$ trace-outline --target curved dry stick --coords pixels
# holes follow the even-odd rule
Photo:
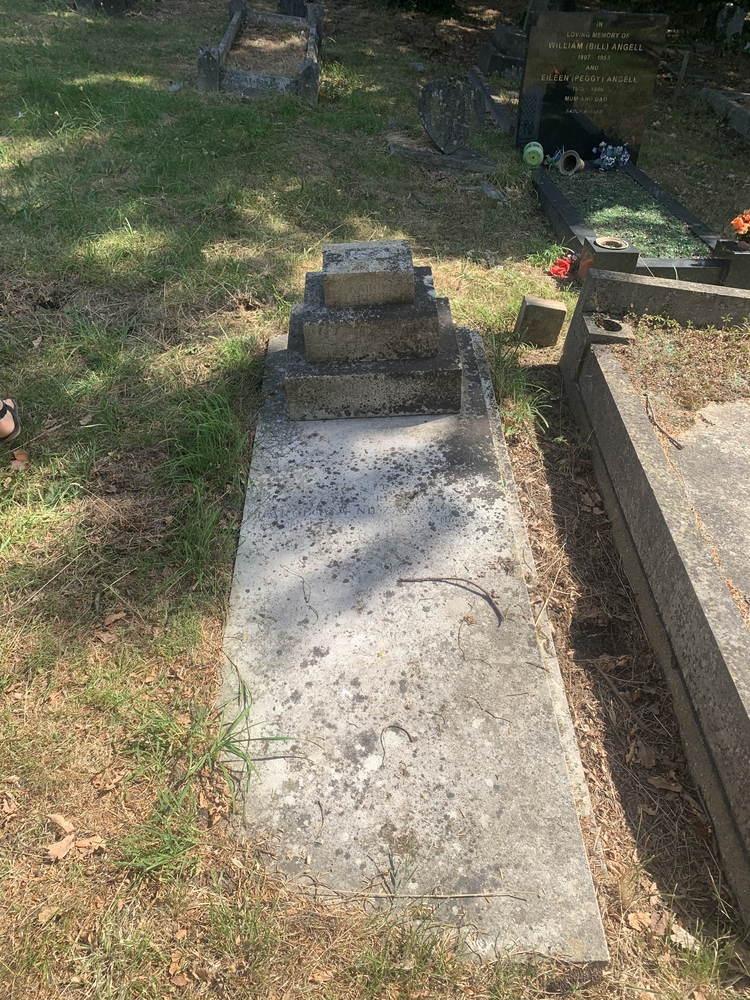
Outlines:
[[[410,583],[440,582],[466,585],[480,592],[491,606],[498,619],[498,625],[502,624],[504,617],[502,612],[496,603],[492,595],[485,588],[473,581],[459,577],[442,577],[408,578],[398,577],[397,582],[401,583],[412,582]]]

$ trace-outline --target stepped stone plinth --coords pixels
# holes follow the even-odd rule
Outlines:
[[[286,377],[284,383],[290,420],[332,419],[346,417],[455,413],[461,410],[462,373],[448,299],[437,299],[430,267],[414,267],[407,240],[328,245],[323,248],[323,271],[306,274],[304,304],[293,309],[286,355]]]

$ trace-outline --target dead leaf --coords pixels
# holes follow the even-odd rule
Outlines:
[[[93,414],[89,412],[79,419],[79,426],[86,426],[92,422],[93,418]]]
[[[663,938],[666,933],[668,924],[668,917],[666,911],[661,911],[660,913],[652,912],[651,919],[651,929],[653,933]]]
[[[15,799],[8,791],[0,793],[1,808],[3,815],[10,817],[17,811],[18,805]]]
[[[42,342],[43,338],[42,336],[41,336],[32,341],[32,346],[34,349],[38,349]]]
[[[171,981],[172,985],[179,988],[185,988],[189,983],[189,977],[183,972],[172,976]]]
[[[27,451],[20,449],[12,452],[13,456],[13,460],[10,465],[10,469],[14,472],[19,471],[26,471],[30,466],[30,459]]]
[[[126,617],[126,612],[119,612],[108,615],[104,620],[105,628],[120,620]]]
[[[581,504],[586,507],[593,508],[593,501],[587,492],[581,498]]]
[[[176,720],[180,725],[184,726],[188,726],[191,722],[191,718],[190,714],[185,713],[177,716]]]
[[[182,928],[175,932],[174,937],[175,940],[184,940],[187,935],[186,929]]]
[[[169,967],[169,972],[170,976],[174,975],[179,970],[183,955],[183,951],[176,949],[171,952],[171,963]]]
[[[121,783],[123,778],[127,772],[125,770],[106,776],[105,772],[101,772],[92,778],[92,786],[102,795],[112,791]]]
[[[706,994],[703,990],[699,988],[695,988],[692,995],[693,1000],[707,1000]]]
[[[638,764],[648,769],[654,767],[656,763],[656,758],[653,752],[642,740],[638,739],[635,746],[635,759]]]
[[[44,908],[37,914],[37,921],[40,925],[44,925],[52,919],[59,911],[59,907],[49,906]]]
[[[193,970],[195,976],[200,980],[204,982],[209,982],[211,979],[211,975],[208,969],[200,967]]]
[[[106,842],[100,835],[93,835],[93,836],[76,840],[75,845],[76,849],[85,855],[89,855],[106,850]]]
[[[318,970],[309,977],[309,981],[315,983],[324,983],[333,979],[334,973],[330,970]]]
[[[117,642],[117,635],[111,632],[101,630],[94,633],[94,637],[104,644],[111,644]]]
[[[65,834],[73,833],[75,829],[75,825],[70,822],[61,814],[48,814],[47,818],[60,828]]]
[[[639,932],[643,932],[651,927],[651,914],[644,912],[634,912],[629,914],[627,920],[630,927]]]
[[[696,952],[700,950],[700,945],[696,938],[680,925],[674,922],[670,936],[670,940],[679,947],[685,950]]]
[[[682,791],[682,787],[678,782],[669,780],[659,776],[648,777],[648,781],[655,787],[662,790],[678,793]]]
[[[75,834],[71,833],[59,841],[47,846],[48,856],[51,861],[59,861],[67,855],[73,846],[75,841]]]

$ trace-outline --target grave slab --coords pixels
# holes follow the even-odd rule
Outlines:
[[[527,544],[479,336],[461,328],[457,333],[464,375],[461,415],[290,422],[283,389],[286,338],[276,338],[269,347],[265,403],[258,425],[225,641],[227,702],[250,694],[259,779],[251,781],[244,805],[244,833],[264,839],[277,867],[321,898],[357,898],[376,906],[406,906],[420,899],[437,922],[458,927],[479,956],[542,954],[577,962],[606,962],[608,955],[551,692],[559,692],[559,667],[535,627],[524,576]],[[262,743],[270,736],[288,736],[288,743]]]
[[[392,359],[435,356],[438,351],[439,326],[436,295],[430,267],[414,268],[414,302],[408,304],[368,305],[330,308],[325,304],[322,272],[307,272],[304,299],[303,330],[307,360],[311,362],[325,362]]]
[[[699,515],[720,557],[723,573],[750,599],[750,401],[740,400],[728,403],[710,403],[698,413],[699,419],[679,438],[684,447],[673,454],[672,461],[682,478],[688,499]]]
[[[324,301],[327,307],[335,307],[413,303],[415,294],[413,260],[408,240],[393,240],[324,245],[323,251],[323,279]]]
[[[424,163],[435,168],[461,172],[485,174],[497,172],[497,164],[489,155],[483,152],[466,148],[459,149],[450,154],[444,154],[426,149],[398,144],[394,142],[389,142],[389,150],[395,154]]]

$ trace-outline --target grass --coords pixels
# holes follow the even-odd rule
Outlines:
[[[750,348],[750,329],[746,323],[743,327],[712,328],[698,329],[655,317],[644,316],[636,318],[633,327],[636,338],[633,344],[616,348],[615,352],[626,368],[639,392],[656,397],[665,422],[673,433],[680,433],[694,422],[696,413],[710,402],[725,402],[750,398],[750,366],[747,361]]]
[[[626,174],[616,170],[608,172],[588,171],[569,177],[555,176],[555,182],[598,235],[623,237],[636,246],[642,256],[669,258],[707,257],[710,253],[708,247],[690,233],[686,225],[671,215],[641,187]]]
[[[0,9],[0,364],[3,392],[19,399],[28,469],[13,472],[6,452],[0,495],[0,867],[0,978],[13,998],[56,996],[143,998],[177,995],[420,997],[537,997],[550,990],[595,997],[613,995],[606,982],[582,982],[557,964],[471,967],[428,919],[334,910],[299,898],[262,868],[263,850],[234,838],[230,820],[239,767],[252,774],[252,740],[264,732],[252,709],[227,728],[215,708],[223,663],[222,631],[258,408],[265,342],[285,329],[292,303],[301,299],[305,271],[318,268],[325,241],[408,237],[418,263],[432,265],[439,294],[449,296],[455,319],[485,332],[510,435],[553,416],[511,333],[523,294],[576,299],[542,272],[547,232],[519,157],[507,139],[487,129],[474,142],[498,162],[492,182],[507,194],[510,204],[495,203],[460,179],[420,168],[389,154],[384,134],[392,120],[416,128],[417,58],[431,75],[456,71],[494,14],[477,10],[462,23],[429,19],[405,10],[329,3],[319,105],[313,108],[288,97],[253,103],[194,90],[196,47],[221,37],[227,14],[221,3],[143,0],[126,19],[82,16],[56,0],[6,0]],[[675,949],[647,950],[637,977],[618,965],[616,994],[630,996],[631,979],[681,996],[693,982],[724,988],[734,958],[711,944],[724,932],[716,924],[701,939],[706,963],[683,974]],[[47,847],[61,837],[49,814],[62,814],[75,828],[77,842],[61,861],[50,863]],[[84,846],[95,835],[105,846]]]

